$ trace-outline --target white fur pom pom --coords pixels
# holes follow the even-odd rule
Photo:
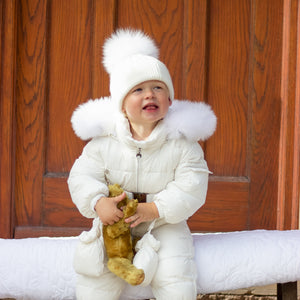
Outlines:
[[[147,35],[141,31],[137,30],[125,29],[120,29],[114,33],[111,37],[106,40],[103,47],[103,65],[110,75],[115,65],[118,65],[118,63],[123,61],[127,57],[137,54],[140,54],[154,57],[158,59],[159,52],[158,48],[153,40]]]

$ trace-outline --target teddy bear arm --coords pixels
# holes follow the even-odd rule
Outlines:
[[[121,235],[122,235],[128,231],[129,231],[129,224],[124,222],[124,220],[120,220],[112,225],[108,225],[106,228],[107,233],[109,237],[114,238],[118,237]]]
[[[135,214],[137,209],[138,203],[139,202],[135,199],[130,199],[132,200],[129,200],[124,210],[123,211],[124,215],[124,219],[125,219]]]

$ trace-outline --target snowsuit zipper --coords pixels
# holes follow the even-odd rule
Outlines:
[[[139,178],[140,160],[142,156],[141,152],[141,148],[138,148],[138,151],[136,155],[137,160],[136,169],[136,191],[138,194],[139,190]]]

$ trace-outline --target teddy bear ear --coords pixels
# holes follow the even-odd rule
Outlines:
[[[159,54],[159,50],[154,41],[147,35],[143,32],[139,30],[127,29],[119,29],[108,38],[105,42],[103,48],[103,64],[107,72],[111,74],[115,66],[117,66],[119,62],[121,62],[128,57],[133,55],[140,54],[154,57],[158,59]]]

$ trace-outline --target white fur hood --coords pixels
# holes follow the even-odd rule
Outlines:
[[[177,139],[183,136],[190,141],[206,140],[213,134],[216,128],[217,119],[210,106],[204,103],[193,102],[186,100],[174,100],[162,124],[169,139]],[[100,136],[115,135],[115,126],[117,118],[117,115],[115,107],[109,97],[103,97],[103,98],[92,100],[80,105],[74,112],[71,119],[72,126],[77,136],[83,140],[87,140],[96,137]]]

